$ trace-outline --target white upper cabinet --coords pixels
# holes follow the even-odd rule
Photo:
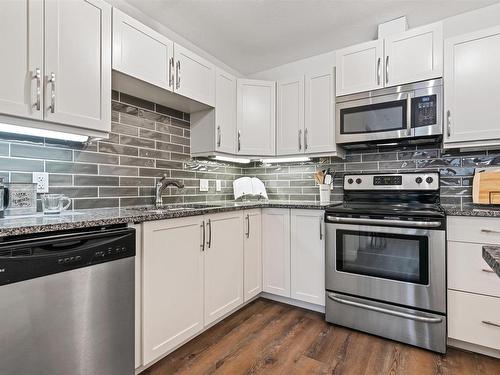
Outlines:
[[[441,77],[443,69],[443,35],[441,22],[421,27],[415,28],[402,33],[389,36],[385,39],[385,86],[391,86]]]
[[[0,60],[0,71],[3,72],[0,87],[0,113],[42,120],[43,115],[43,3],[38,0],[20,0],[18,1],[0,1],[0,42],[5,54]]]
[[[291,155],[299,153],[303,153],[305,148],[304,141],[304,76],[277,82],[277,155]]]
[[[444,87],[445,95],[444,99],[445,113],[444,143],[446,147],[476,147],[500,144],[500,128],[498,124],[498,105],[500,101],[500,27],[491,28],[462,35],[445,40]]]
[[[111,6],[102,0],[79,0],[75,1],[53,0],[45,2],[45,119],[54,122],[82,127],[99,131],[110,131],[111,117]]]
[[[215,151],[234,154],[236,151],[236,125],[237,119],[236,110],[237,106],[236,99],[236,83],[237,81],[235,77],[217,68],[216,75],[216,86],[215,109]]]
[[[243,216],[241,211],[235,211],[208,216],[205,252],[205,325],[212,323],[237,307],[243,302]]]
[[[262,290],[262,217],[260,209],[245,211],[244,238],[244,300],[245,302],[258,295]]]
[[[335,140],[335,117],[334,112],[335,98],[334,89],[335,81],[333,72],[333,68],[322,71],[318,71],[306,74],[305,79],[305,112],[304,149],[306,154],[330,153],[338,151]]]
[[[383,81],[383,68],[384,46],[384,41],[381,39],[352,46],[336,51],[336,95],[338,96],[376,89],[384,86]]]
[[[169,39],[144,25],[138,21],[115,8],[113,10],[113,69],[154,85],[161,87],[167,90],[172,90],[174,83],[174,43]]]
[[[295,299],[323,306],[325,305],[325,242],[324,211],[320,210],[307,210],[297,209],[291,211],[291,291],[291,297]]]
[[[290,209],[262,209],[262,240],[263,262],[263,291],[269,293],[286,297],[291,297],[290,276]]]
[[[336,51],[336,95],[338,96],[373,90],[378,88],[387,87],[441,77],[443,70],[443,37],[442,24],[440,22],[416,28],[380,39],[349,47]]]
[[[275,112],[276,86],[274,81],[268,81],[239,79],[237,82],[237,152],[241,155],[274,156],[275,152]]]
[[[178,219],[149,222],[143,224],[143,288],[142,292],[143,304],[143,360],[146,364],[168,352],[204,328],[204,254],[201,247],[202,235],[202,221],[198,216]]]
[[[215,106],[215,66],[211,63],[176,43],[174,47],[175,71],[175,92],[186,97],[211,106]]]

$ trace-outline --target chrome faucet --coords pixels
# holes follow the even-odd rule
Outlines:
[[[166,176],[165,176],[160,179],[160,180],[156,185],[156,198],[155,203],[156,207],[162,206],[163,202],[162,199],[162,195],[165,189],[169,186],[174,186],[180,189],[185,187],[182,181],[178,180],[168,180]]]

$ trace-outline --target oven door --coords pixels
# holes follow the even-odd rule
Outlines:
[[[445,257],[445,234],[444,230],[367,225],[327,223],[326,235],[326,288],[331,291],[437,312],[446,313]]]
[[[368,142],[373,141],[400,138],[412,137],[412,129],[411,118],[413,91],[399,93],[337,103],[336,106],[336,139],[338,143]]]

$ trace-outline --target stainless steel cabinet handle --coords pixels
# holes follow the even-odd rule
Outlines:
[[[381,58],[379,57],[377,61],[377,85],[380,85],[381,81]]]
[[[483,319],[482,323],[484,324],[493,326],[498,327],[500,328],[500,323],[497,323],[489,321],[484,321]]]
[[[172,87],[174,83],[174,72],[173,74],[174,66],[174,59],[172,56],[169,61],[169,87]]]
[[[200,226],[202,229],[202,242],[200,246],[203,252],[204,251],[205,251],[206,232],[205,229],[205,222],[204,220]]]
[[[451,114],[449,109],[447,112],[447,137],[449,138],[451,135]]]
[[[405,221],[389,219],[375,219],[355,218],[341,217],[327,216],[327,219],[331,221],[336,223],[357,224],[382,225],[403,226],[407,227],[428,228],[432,228],[441,226],[441,223],[438,221],[428,221],[430,222],[422,221]]]
[[[220,126],[217,126],[217,147],[220,147],[221,145],[221,130]]]
[[[482,271],[488,273],[495,273],[495,271],[487,269],[484,269],[483,267]]]
[[[249,214],[246,215],[247,226],[246,237],[249,238],[250,234],[250,221]]]
[[[304,150],[307,151],[308,147],[308,131],[307,127],[304,131]]]
[[[239,152],[241,149],[241,132],[242,131],[238,130],[237,139],[237,151]]]
[[[55,73],[52,72],[47,82],[51,84],[51,92],[50,96],[51,104],[49,108],[51,113],[55,113],[55,103],[56,95],[55,91],[56,89],[55,85],[56,81],[56,77]]]
[[[407,135],[410,136],[411,136],[411,118],[412,114],[411,107],[411,96],[409,93],[407,96],[407,108],[406,123],[407,121],[406,127]]]
[[[181,80],[181,64],[179,59],[176,64],[176,89],[178,89],[180,88]]]
[[[386,56],[386,64],[385,68],[386,76],[386,83],[389,83],[389,56]]]
[[[35,68],[35,73],[33,77],[36,81],[36,101],[33,105],[34,108],[38,111],[40,111],[41,107],[41,72],[40,68]]]
[[[402,312],[388,309],[380,307],[361,303],[344,299],[339,297],[333,293],[328,293],[328,298],[336,302],[343,304],[360,308],[368,310],[382,313],[403,318],[426,323],[438,323],[442,322],[442,318],[438,318],[430,317]]]
[[[500,231],[487,229],[481,229],[481,232],[491,234],[500,234]]]
[[[298,134],[298,148],[300,152],[302,148],[302,131],[303,130],[299,129]]]
[[[323,217],[320,217],[319,224],[319,237],[321,241],[323,238]]]
[[[207,223],[208,231],[208,238],[207,245],[210,250],[212,243],[212,224],[210,219],[209,218]]]

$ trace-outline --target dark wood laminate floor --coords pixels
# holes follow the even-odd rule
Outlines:
[[[140,375],[169,375],[226,374],[230,375],[251,374],[284,374],[288,375],[313,374],[372,375],[384,374],[397,375],[424,375],[428,374],[451,375],[500,375],[500,360],[451,348],[445,357],[425,350],[326,323],[323,315],[261,298],[242,309],[183,346]]]

